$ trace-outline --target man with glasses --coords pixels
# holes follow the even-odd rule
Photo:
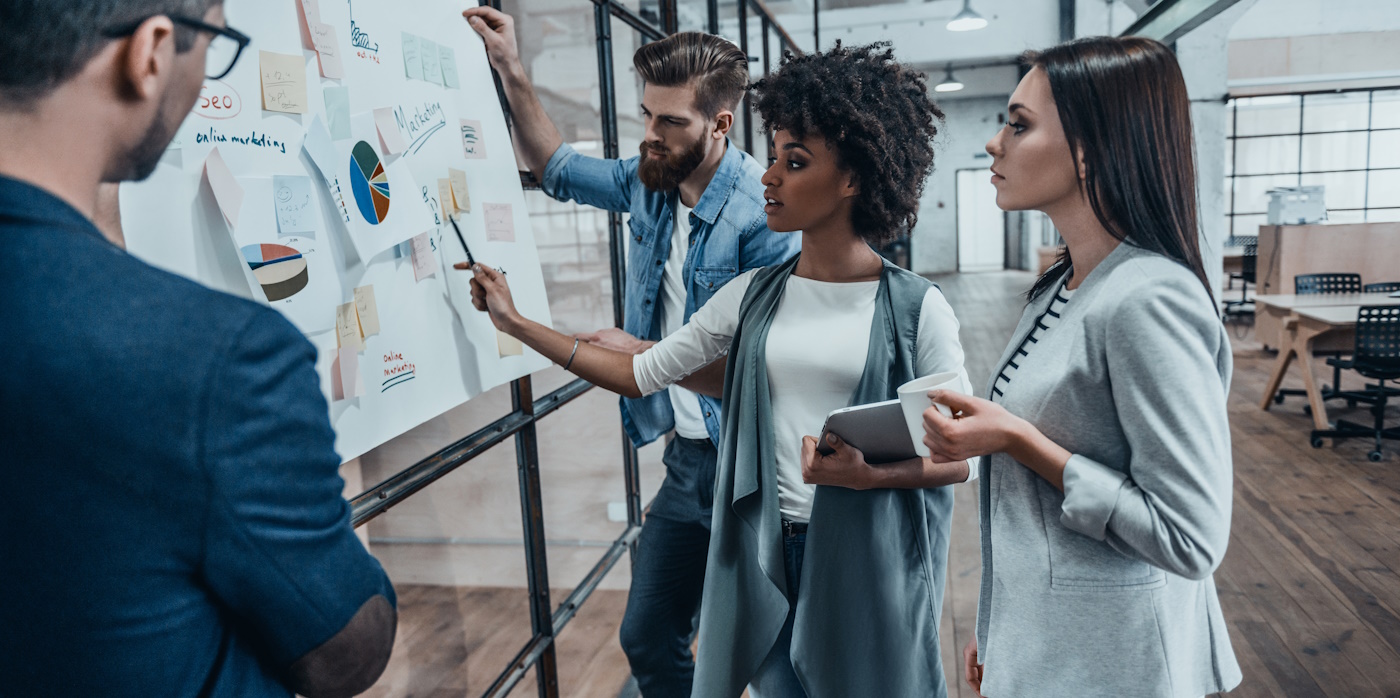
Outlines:
[[[276,311],[195,284],[136,261],[93,225],[103,184],[144,178],[152,172],[208,76],[227,73],[249,40],[226,26],[219,0],[5,0],[0,3],[0,276],[0,331],[12,363],[0,385],[0,471],[6,492],[0,523],[0,694],[20,696],[339,696],[362,692],[376,680],[388,661],[396,624],[394,589],[353,533],[312,346]]]

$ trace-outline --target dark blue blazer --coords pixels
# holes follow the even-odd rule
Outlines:
[[[285,319],[271,309],[212,290],[144,264],[108,242],[85,217],[52,194],[0,176],[0,348],[9,358],[0,387],[0,694],[20,696],[288,696],[281,677],[288,666],[338,632],[365,601],[378,594],[394,600],[392,587],[377,561],[367,553],[351,529],[327,409],[314,368],[315,350]]]

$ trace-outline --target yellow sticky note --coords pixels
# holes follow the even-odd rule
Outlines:
[[[352,348],[356,350],[364,350],[364,344],[363,337],[357,315],[357,309],[354,301],[337,306],[336,325],[338,348]]]
[[[378,334],[380,331],[377,304],[372,285],[354,288],[354,297],[361,334],[366,337]]]
[[[499,355],[502,357],[523,355],[523,344],[517,339],[498,330],[497,333]]]
[[[307,88],[306,84],[305,63],[302,55],[290,55],[259,51],[263,106],[263,110],[303,114],[308,112]]]
[[[449,216],[459,210],[456,205],[450,181],[449,179],[438,179],[438,195],[440,204],[444,213]]]
[[[461,170],[449,168],[449,179],[454,197],[457,210],[471,212],[471,204],[466,179],[466,173]]]

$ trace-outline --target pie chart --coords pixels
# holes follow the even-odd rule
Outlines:
[[[360,140],[352,149],[350,171],[351,188],[360,212],[367,222],[372,225],[382,223],[387,216],[390,204],[389,182],[388,175],[378,155],[370,144]]]
[[[309,279],[307,261],[301,252],[289,246],[265,243],[243,246],[241,250],[253,274],[260,284],[269,302],[283,300],[296,294],[307,286]]]

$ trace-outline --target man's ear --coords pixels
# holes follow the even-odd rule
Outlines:
[[[734,124],[734,115],[732,111],[728,110],[721,110],[714,118],[712,134],[722,138],[726,136],[732,128]]]
[[[160,95],[162,84],[170,79],[176,53],[174,24],[168,17],[159,15],[144,21],[127,40],[124,52],[118,59],[118,77],[121,91],[138,99],[153,99]]]

